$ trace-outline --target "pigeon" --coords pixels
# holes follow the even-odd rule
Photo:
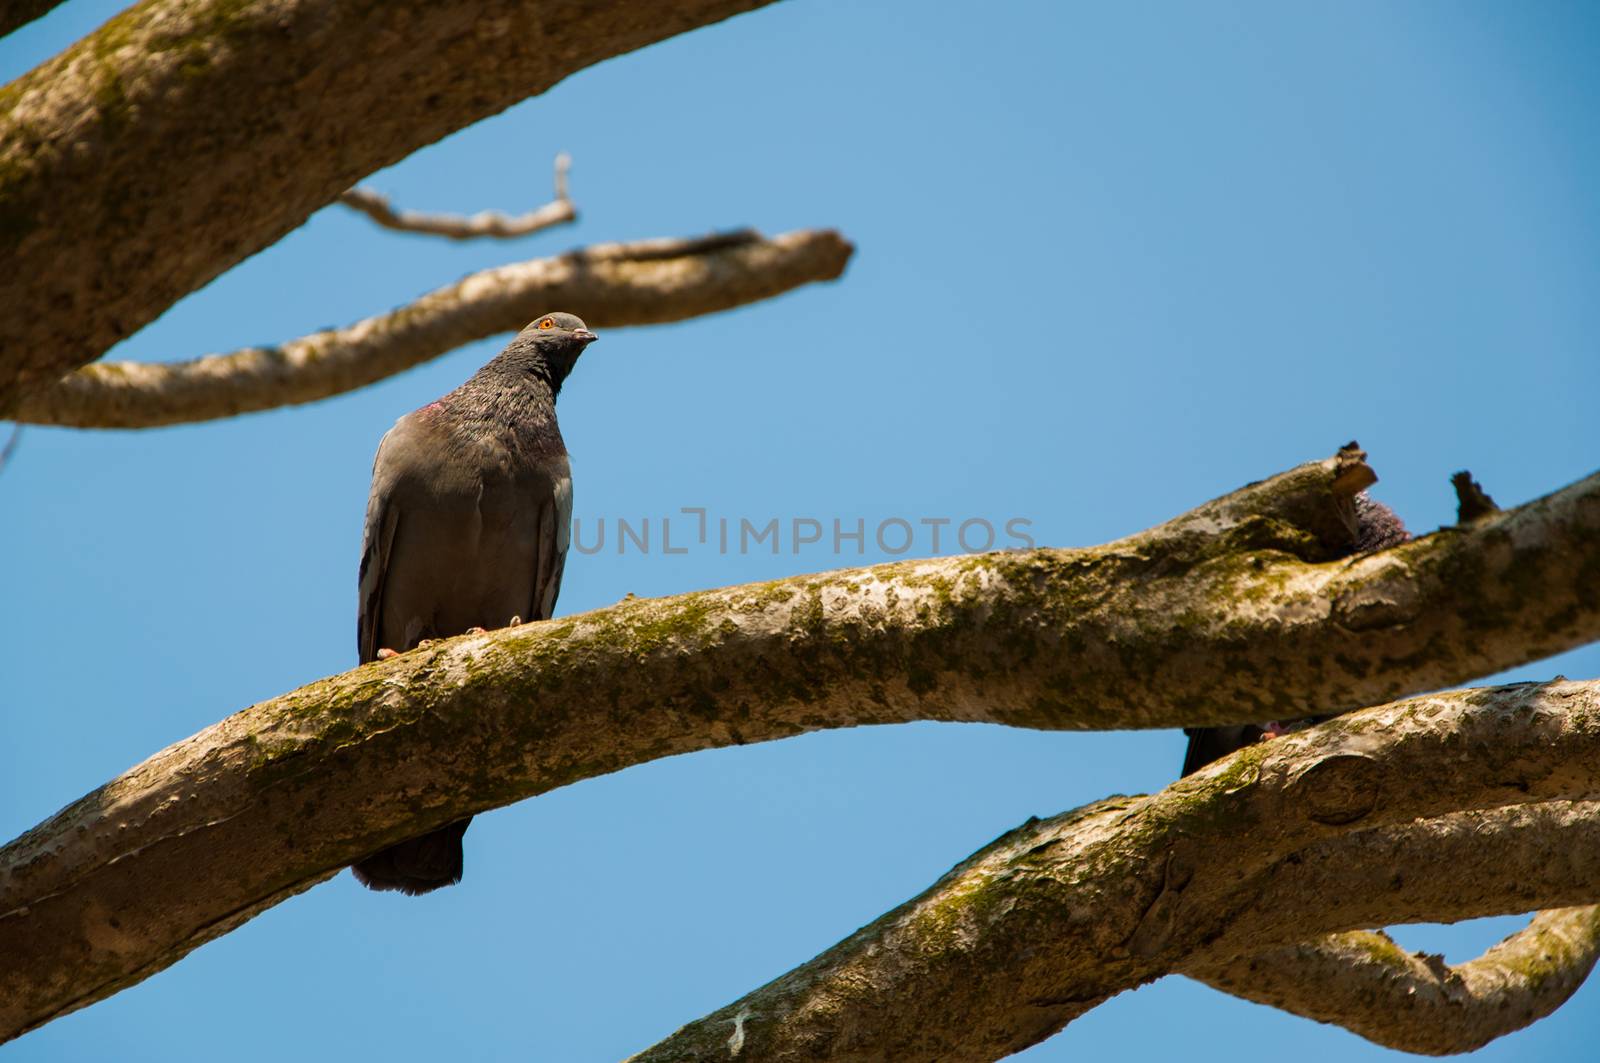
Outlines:
[[[425,641],[551,617],[569,544],[572,492],[568,455],[557,425],[555,398],[583,350],[597,338],[576,315],[550,312],[522,329],[504,350],[448,395],[400,418],[381,440],[374,462],[359,571],[358,654],[363,664],[409,650]],[[351,866],[355,877],[366,887],[418,895],[459,882],[463,873],[463,839],[470,817],[372,854]]]
[[[1270,721],[1262,723],[1220,727],[1184,728],[1189,740],[1181,776],[1192,774],[1214,761],[1257,742],[1310,727],[1332,718],[1336,713],[1295,719]],[[1364,553],[1388,548],[1407,541],[1411,536],[1394,510],[1361,492],[1354,497],[1357,534],[1350,554]]]

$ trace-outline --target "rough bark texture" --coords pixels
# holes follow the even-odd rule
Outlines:
[[[552,85],[591,64],[762,5],[759,0],[145,0],[0,92],[0,363],[0,409],[89,361],[243,258],[273,243],[365,175]]]
[[[1377,1043],[1411,1053],[1441,1055],[1469,1051],[1551,1014],[1582,985],[1600,954],[1600,905],[1541,912],[1528,926],[1471,962],[1450,966],[1438,955],[1405,952],[1382,932],[1351,931],[1269,952],[1232,958],[1189,970],[1191,975],[1223,991],[1319,1021],[1341,1025]]]
[[[651,240],[607,245],[484,270],[400,308],[339,329],[326,330],[271,348],[254,348],[177,363],[124,362],[90,364],[23,399],[11,416],[18,421],[79,427],[141,428],[218,418],[316,400],[370,384],[477,339],[519,329],[538,314],[555,308],[577,314],[594,327],[660,323],[711,313],[783,293],[805,283],[833,279],[843,271],[853,249],[837,232],[808,230],[767,238],[748,231],[686,240]]]
[[[0,955],[25,958],[0,977],[0,1035],[14,1034],[129,985],[282,898],[380,847],[476,812],[658,757],[832,727],[924,720],[983,721],[1043,729],[1172,727],[1335,712],[1505,668],[1600,636],[1600,474],[1533,503],[1372,556],[1327,563],[1304,559],[1337,554],[1351,494],[1373,478],[1357,450],[1242,489],[1158,528],[1097,549],[1014,552],[901,563],[652,600],[435,645],[316,683],[248,709],[153,757],[0,850]],[[1334,803],[1340,776],[1322,769],[1314,797]]]
[[[635,1063],[723,1059],[869,1061],[994,1060],[1036,1043],[1116,993],[1190,965],[1213,971],[1228,958],[1279,950],[1306,936],[1384,922],[1448,920],[1600,899],[1600,806],[1563,800],[1600,791],[1600,683],[1560,683],[1451,693],[1383,706],[1242,751],[1150,797],[1112,799],[1014,830],[959,866],[924,893],[814,959],[635,1057]],[[1317,1016],[1358,1029],[1381,1023],[1408,986],[1397,980],[1386,993],[1360,994],[1379,987],[1359,965],[1344,964],[1322,976],[1341,985]],[[1520,949],[1526,989],[1550,978],[1553,998],[1593,963],[1592,947]],[[1436,1029],[1432,1050],[1474,1048],[1494,1017],[1480,1014],[1478,1028]]]

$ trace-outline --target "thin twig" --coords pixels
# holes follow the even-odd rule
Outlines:
[[[577,220],[577,211],[568,193],[568,173],[571,163],[571,157],[565,152],[556,155],[554,165],[554,200],[535,210],[517,216],[498,211],[485,211],[466,216],[394,210],[385,196],[365,188],[353,188],[341,194],[338,201],[365,214],[380,226],[398,231],[440,236],[457,240],[489,237],[503,239],[520,237]]]

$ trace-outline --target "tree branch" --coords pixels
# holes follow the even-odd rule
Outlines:
[[[1342,526],[1332,516],[1372,474],[1353,450],[1244,488],[1154,530],[1096,549],[1028,551],[905,562],[619,605],[587,614],[442,642],[308,686],[250,708],[153,757],[0,850],[0,954],[29,958],[0,976],[0,1036],[17,1033],[140,979],[267,906],[385,845],[476,812],[663,756],[828,728],[919,720],[981,721],[1042,729],[1173,727],[1345,710],[1391,691],[1426,689],[1513,665],[1600,636],[1600,474],[1530,504],[1362,558],[1326,563],[1303,561]],[[1321,772],[1324,806],[1338,798],[1337,775]],[[1276,740],[1273,751],[1302,748],[1300,735]],[[1508,768],[1485,787],[1525,776]],[[1507,800],[1538,796],[1532,782]],[[1409,766],[1423,779],[1427,756]]]
[[[1543,911],[1525,928],[1470,962],[1449,966],[1437,955],[1406,953],[1382,932],[1352,931],[1263,953],[1189,966],[1188,974],[1222,991],[1323,1022],[1337,1024],[1383,1046],[1418,1054],[1442,1055],[1470,1051],[1543,1018],[1560,1006],[1583,984],[1600,954],[1600,905]]]
[[[1499,508],[1467,470],[1462,470],[1452,475],[1451,482],[1458,498],[1458,523],[1466,523]]]
[[[733,1045],[759,1060],[993,1060],[1038,1042],[1114,994],[1190,966],[1212,971],[1227,958],[1283,948],[1307,935],[1387,922],[1448,920],[1600,899],[1600,805],[1561,800],[1600,791],[1600,683],[1562,683],[1451,693],[1380,707],[1239,752],[1150,797],[1113,799],[1015,829],[960,865],[924,893],[805,964],[634,1057],[636,1063],[727,1058]],[[1388,1000],[1345,999],[1365,1025],[1381,1024]],[[1459,813],[1509,800],[1544,802],[1550,802]],[[1330,1000],[1323,1017],[1342,1022],[1349,1017]],[[1443,781],[1436,765],[1448,754],[1452,771]],[[1483,1030],[1460,1031],[1463,1050]],[[1454,1034],[1437,1030],[1436,1045]]]
[[[144,0],[0,92],[0,354],[0,417],[24,393],[46,387],[151,321],[179,298],[286,234],[363,177],[454,131],[547,89],[586,66],[762,5],[769,0],[400,0],[370,5],[311,0]]]
[[[483,211],[468,217],[410,211],[395,211],[381,194],[362,188],[353,188],[340,195],[339,202],[365,214],[378,225],[397,231],[442,236],[457,240],[485,237],[514,238],[532,234],[557,225],[576,221],[577,213],[568,193],[567,178],[571,158],[562,152],[555,159],[554,199],[536,210],[515,216],[496,211]]]
[[[748,230],[696,239],[610,244],[480,271],[398,309],[342,328],[318,332],[275,348],[254,348],[177,363],[98,363],[82,368],[23,400],[13,416],[21,421],[89,428],[144,428],[218,418],[322,399],[375,382],[472,341],[519,328],[539,313],[555,308],[579,314],[596,327],[645,324],[684,319],[775,296],[803,284],[838,277],[854,249],[832,230],[803,230],[768,239]]]

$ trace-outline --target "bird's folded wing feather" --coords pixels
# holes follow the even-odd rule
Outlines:
[[[374,474],[367,508],[359,573],[358,636],[358,657],[361,664],[375,660],[379,647],[378,629],[382,619],[383,595],[389,559],[400,517],[399,509],[391,503],[389,478],[380,475],[385,446],[397,430],[393,429],[383,437],[374,461]]]
[[[550,496],[540,507],[538,527],[538,543],[530,610],[527,619],[549,619],[552,615],[560,587],[569,540],[572,505],[572,486],[570,476],[562,475],[555,479]]]

